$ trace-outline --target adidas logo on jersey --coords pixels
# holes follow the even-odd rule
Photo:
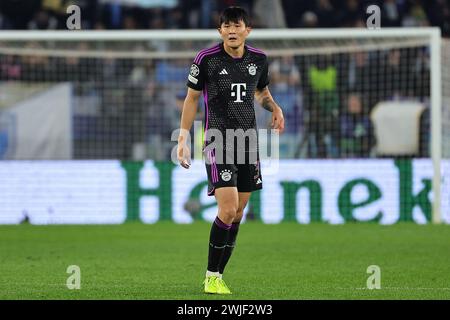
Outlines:
[[[256,183],[257,184],[261,184],[262,182],[260,178],[259,177]]]
[[[227,73],[226,69],[224,69],[218,74],[223,75],[228,75],[228,71]]]

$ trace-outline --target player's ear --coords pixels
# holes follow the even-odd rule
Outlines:
[[[249,26],[247,26],[246,29],[247,37],[249,35],[252,30],[253,29]]]

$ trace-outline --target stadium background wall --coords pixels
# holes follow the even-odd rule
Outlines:
[[[119,224],[128,221],[140,221],[144,223],[153,223],[163,220],[170,220],[179,223],[190,223],[196,220],[212,221],[216,214],[215,198],[206,196],[206,177],[203,161],[194,161],[190,170],[186,170],[169,162],[101,161],[4,161],[0,163],[0,180],[4,182],[0,186],[0,224]],[[321,221],[334,224],[358,221],[392,224],[402,221],[412,221],[419,224],[431,222],[433,193],[432,188],[433,167],[431,159],[387,159],[367,160],[349,159],[345,160],[280,160],[278,173],[264,175],[264,162],[263,171],[264,190],[253,194],[245,215],[245,220],[257,220],[267,223],[279,223],[283,221],[296,221],[304,224]],[[450,224],[450,182],[443,178],[442,189],[442,221]],[[442,172],[448,172],[450,161],[442,161]]]

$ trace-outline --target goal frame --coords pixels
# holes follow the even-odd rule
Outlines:
[[[431,135],[431,157],[433,165],[433,176],[432,180],[433,192],[433,207],[432,222],[436,224],[441,223],[441,162],[442,152],[441,148],[442,126],[441,120],[442,96],[441,57],[441,30],[436,27],[423,27],[419,28],[384,28],[371,30],[362,28],[314,29],[256,29],[251,32],[249,39],[261,40],[267,39],[287,40],[291,39],[303,40],[321,39],[372,38],[425,37],[429,38],[430,58],[430,79]],[[138,30],[130,31],[76,30],[72,31],[64,30],[57,30],[53,31],[0,31],[0,41],[25,41],[36,40],[59,41],[111,41],[116,40],[120,41],[155,40],[209,40],[220,39],[217,30]],[[166,52],[164,57],[170,57]]]

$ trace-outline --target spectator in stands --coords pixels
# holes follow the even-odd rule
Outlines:
[[[429,26],[429,22],[426,14],[424,9],[419,1],[413,1],[412,5],[407,9],[405,11],[402,20],[401,25],[405,27],[422,27]]]
[[[381,76],[377,64],[373,63],[373,59],[368,51],[357,51],[359,52],[350,53],[348,62],[344,60],[343,64],[345,67],[343,80],[344,78],[346,83],[344,87],[345,92],[353,92],[363,94],[366,100],[366,105],[370,110],[380,99],[381,92],[377,89],[381,88],[379,81],[378,81]]]
[[[301,96],[300,73],[293,56],[285,56],[274,60],[269,67],[269,72],[271,80],[272,95],[283,107],[286,118],[287,125],[286,126],[286,133],[292,132],[293,133],[297,132],[299,128],[299,119],[298,114]]]
[[[363,108],[361,96],[355,93],[350,93],[346,100],[346,110],[340,115],[340,156],[344,158],[355,157],[369,157],[373,142],[373,128],[368,114]]]
[[[306,64],[305,77],[304,86],[305,107],[308,114],[306,118],[306,130],[309,135],[308,153],[310,157],[332,158],[337,156],[337,143],[339,115],[339,96],[338,69],[331,55],[322,55],[315,57],[309,57],[309,61]]]
[[[397,97],[405,97],[407,93],[403,92],[402,83],[407,83],[408,77],[407,70],[410,70],[410,66],[402,65],[401,51],[397,49],[388,51],[386,58],[381,61],[382,67],[387,71],[382,73],[379,82],[381,86],[383,97],[385,99],[394,99]]]
[[[193,0],[189,1],[179,1],[179,7],[183,15],[182,22],[183,20],[183,26],[188,29],[200,29],[201,13],[201,4],[202,0]],[[210,12],[211,16],[214,12]]]
[[[287,26],[281,0],[254,0],[253,13],[253,19],[257,20],[259,27],[274,28],[286,28]]]
[[[109,2],[111,3],[104,4],[101,11],[102,22],[104,26],[108,29],[119,29],[122,27],[123,13],[124,9],[123,8],[119,3],[115,2]]]
[[[437,26],[441,28],[443,38],[444,37],[450,37],[450,2],[447,0],[438,0],[434,1],[426,2],[427,6],[427,16],[432,26]]]
[[[7,18],[3,15],[2,15],[0,11],[0,30],[6,29],[10,29],[11,27],[10,28],[10,23]]]
[[[62,58],[57,58],[56,60],[58,72],[54,75],[57,80],[62,82],[67,81],[72,82],[75,95],[83,95],[83,88],[89,86],[88,81],[96,79],[97,73],[97,65],[95,59],[83,57],[73,56]],[[89,50],[89,45],[85,42],[80,42],[75,47],[78,52],[85,52]]]
[[[301,19],[299,19],[305,11],[312,10],[311,4],[314,2],[309,1],[287,0],[283,0],[282,2],[286,20],[287,27],[292,28],[296,28],[301,27]]]
[[[19,58],[11,55],[8,55],[1,59],[0,60],[0,81],[20,80],[22,71],[22,65]]]
[[[173,86],[174,83],[184,81],[185,77],[186,67],[186,60],[179,59],[181,60],[160,60],[156,61],[156,65],[155,74],[157,81],[162,85],[169,86]]]
[[[21,79],[23,81],[50,81],[54,80],[50,77],[55,74],[51,70],[48,56],[30,55],[24,55],[21,62],[22,66]],[[35,42],[30,42],[25,45],[25,49],[32,51],[42,49],[42,47],[39,43]]]
[[[369,62],[369,58],[368,53],[364,51],[352,53],[351,52],[349,60],[346,80],[348,83],[348,91],[364,92],[370,89],[370,85]]]
[[[306,28],[316,28],[319,26],[318,22],[319,23],[317,15],[313,12],[312,11],[308,11],[304,13],[301,18],[301,26],[299,27]]]
[[[352,27],[357,19],[358,20],[362,17],[360,16],[365,16],[365,11],[357,0],[346,0],[337,10],[336,18],[338,26],[345,27]]]
[[[384,27],[398,27],[402,24],[401,23],[403,12],[402,7],[398,1],[394,0],[384,0],[381,7],[382,17],[381,25]]]
[[[54,16],[50,15],[48,11],[41,10],[36,13],[33,19],[28,24],[28,29],[33,30],[53,30],[58,28],[58,21]]]
[[[168,13],[166,24],[168,29],[184,29],[188,27],[185,23],[183,11],[179,8],[181,7],[177,7],[175,8],[170,10]]]
[[[122,87],[120,81],[119,83],[118,78],[121,74],[119,68],[120,61],[116,59],[110,57],[106,57],[98,62],[101,64],[98,67],[98,76],[100,81],[101,87],[96,89],[101,93],[101,113],[102,117],[116,116],[120,113],[121,105],[123,105],[120,100],[121,100],[121,91]]]
[[[125,15],[123,19],[123,29],[126,30],[132,30],[139,29],[136,19],[131,15]]]
[[[151,29],[166,29],[166,21],[163,13],[164,13],[163,9],[159,8],[156,8],[151,10],[151,17],[149,25],[150,30]]]
[[[318,25],[321,27],[334,27],[336,22],[335,15],[336,17],[335,9],[331,3],[330,0],[319,0],[317,1],[316,2],[316,7],[314,11],[315,11],[318,19]]]
[[[414,84],[411,89],[414,90],[408,95],[423,100],[424,97],[430,97],[430,58],[428,50],[423,48],[417,48],[417,56],[414,63],[411,67],[412,77],[411,77]]]
[[[283,57],[273,60],[269,67],[269,73],[273,82],[273,89],[274,89],[280,92],[287,92],[291,88],[300,85],[300,73],[293,56],[283,56]]]
[[[121,115],[121,122],[123,127],[124,143],[123,155],[126,159],[143,160],[140,155],[137,157],[134,152],[136,146],[145,146],[147,135],[147,116],[148,106],[145,100],[145,92],[147,84],[151,80],[152,74],[147,73],[147,66],[145,61],[132,60],[127,63],[132,68],[126,79],[125,78],[123,83],[124,95],[124,101],[123,112]]]

